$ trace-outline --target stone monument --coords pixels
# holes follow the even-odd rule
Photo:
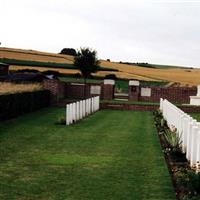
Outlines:
[[[200,85],[198,85],[197,88],[197,95],[195,96],[190,96],[190,105],[200,105]]]

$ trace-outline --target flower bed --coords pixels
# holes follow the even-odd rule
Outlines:
[[[174,127],[168,127],[167,123],[163,117],[161,112],[159,111],[155,111],[154,114],[154,122],[157,129],[163,152],[171,175],[177,198],[178,199],[182,200],[189,199],[195,200],[200,199],[200,172],[197,172],[190,168],[188,162],[184,153],[182,153],[181,148],[181,142],[179,137]]]

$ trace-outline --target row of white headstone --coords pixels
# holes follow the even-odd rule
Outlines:
[[[90,99],[82,100],[77,102],[71,103],[66,105],[66,125],[69,125],[75,123],[80,120],[95,112],[99,110],[100,100],[99,96],[95,96],[97,97],[88,98]]]
[[[189,162],[190,162],[190,166],[197,169],[198,171],[200,168],[200,123],[198,122],[189,115],[165,99],[163,100],[161,97],[160,102],[160,110],[162,111],[164,119],[166,119],[167,123],[170,128],[175,127],[181,140],[182,144],[182,153],[186,153],[186,157]]]

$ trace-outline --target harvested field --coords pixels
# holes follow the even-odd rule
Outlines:
[[[107,68],[120,70],[117,72],[101,71],[95,74],[102,77],[108,74],[115,74],[118,78],[129,79],[135,79],[147,81],[166,81],[179,84],[184,86],[186,85],[191,86],[200,84],[200,69],[180,68],[172,67],[168,67],[168,68],[160,66],[160,68],[155,68],[141,67],[134,65],[122,64],[115,62],[109,62],[101,59],[101,66]],[[26,50],[7,48],[0,48],[0,58],[4,58],[34,61],[46,62],[63,63],[72,64],[74,59],[73,56],[64,55],[52,53],[48,53],[30,50]],[[68,74],[73,74],[79,72],[78,70],[64,69],[53,69],[61,73]],[[33,69],[33,67],[27,67],[25,66],[21,67],[11,66],[11,70],[14,69],[23,69],[27,68],[29,69]],[[38,71],[52,70],[52,68],[42,68],[37,67]]]
[[[73,64],[74,58],[73,56],[60,54],[50,53],[43,52],[31,50],[26,50],[7,48],[0,48],[0,58],[4,58],[21,60],[34,61],[45,62],[62,63]]]
[[[200,74],[200,69],[189,69],[185,68],[179,69],[181,68],[163,69],[156,69],[143,67],[139,67],[137,66],[124,64],[109,62],[105,61],[101,61],[101,64],[103,67],[112,68],[118,69],[120,72],[126,73],[131,75],[132,74],[145,77],[154,79],[167,81],[172,82],[177,82],[182,84],[183,85],[188,85],[193,86],[191,85],[196,85],[200,84],[200,78],[199,80]]]
[[[10,68],[10,70],[16,70],[29,69],[33,69],[37,70],[41,72],[49,70],[58,71],[59,73],[66,74],[72,74],[79,73],[79,70],[71,69],[53,68],[43,67],[39,67],[23,66],[19,66],[11,65]]]
[[[20,92],[34,91],[41,90],[42,89],[42,85],[40,84],[22,84],[6,83],[0,83],[0,95],[5,94],[22,93]]]

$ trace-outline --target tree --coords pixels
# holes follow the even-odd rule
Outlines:
[[[70,55],[75,56],[77,55],[76,50],[72,48],[65,48],[61,50],[60,54]]]
[[[84,85],[85,83],[84,90],[84,98],[86,94],[86,83],[87,77],[88,79],[91,74],[92,73],[96,73],[94,72],[98,71],[99,66],[99,62],[97,58],[97,53],[96,51],[89,48],[80,48],[77,53],[77,56],[75,57],[74,64],[80,70],[82,75],[84,79]]]
[[[99,66],[99,62],[97,58],[97,53],[96,51],[89,48],[82,48],[77,52],[77,56],[75,57],[74,64],[80,70],[82,75],[84,79],[85,84],[86,83],[86,79],[92,74],[90,73],[96,73],[94,72],[98,71]]]

